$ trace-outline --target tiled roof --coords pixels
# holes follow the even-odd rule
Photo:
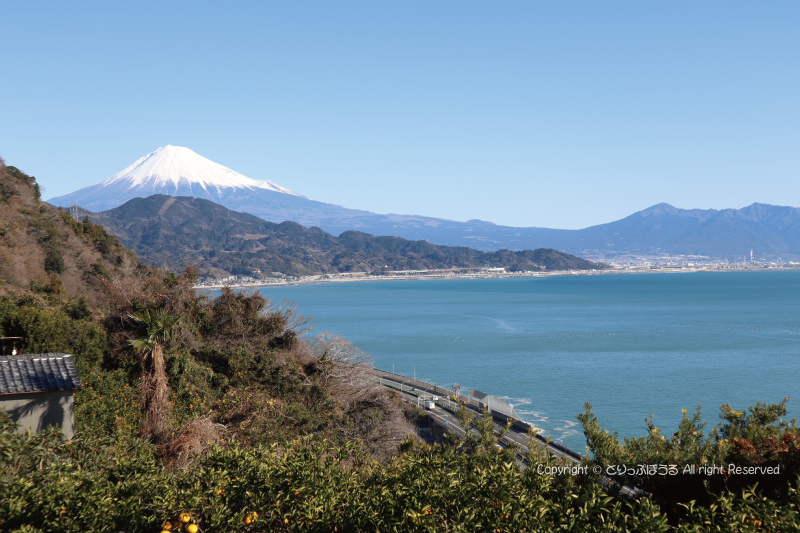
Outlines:
[[[23,393],[73,390],[83,387],[76,371],[72,355],[60,353],[47,353],[10,356],[0,356],[0,395]]]

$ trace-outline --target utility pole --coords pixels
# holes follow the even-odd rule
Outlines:
[[[77,203],[75,200],[71,200],[69,208],[70,214],[71,215],[73,219],[77,220],[78,218]]]

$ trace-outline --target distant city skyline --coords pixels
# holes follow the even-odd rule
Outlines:
[[[104,180],[163,145],[182,146],[251,178],[270,181],[315,200],[378,213],[412,214],[463,221],[476,218],[504,225],[575,229],[614,221],[663,201],[683,209],[742,208],[755,202],[800,207],[800,6],[796,3],[551,4],[458,2],[237,4],[140,2],[132,4],[26,2],[4,4],[4,38],[0,48],[6,78],[0,90],[3,112],[0,157],[36,177],[50,199]]]

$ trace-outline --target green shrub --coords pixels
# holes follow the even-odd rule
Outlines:
[[[81,313],[80,299],[70,300],[63,310],[45,307],[30,295],[17,300],[7,297],[0,297],[0,333],[5,336],[22,337],[21,342],[17,346],[21,353],[41,353],[60,352],[73,354],[77,361],[85,362],[91,366],[98,365],[109,352],[108,335],[100,325],[90,320],[73,318],[68,312]],[[77,305],[77,311],[72,306]]]
[[[64,312],[74,320],[83,320],[92,318],[92,313],[88,306],[85,296],[77,296],[69,299],[63,308]]]
[[[528,470],[521,471],[499,450],[467,455],[453,446],[416,446],[384,467],[370,461],[356,443],[336,447],[324,439],[308,438],[266,447],[248,448],[234,442],[215,449],[186,468],[175,469],[159,464],[156,448],[111,428],[97,429],[99,436],[81,432],[72,442],[64,443],[55,431],[37,435],[15,433],[6,416],[0,418],[0,523],[9,531],[27,527],[42,531],[158,531],[166,520],[175,522],[184,511],[204,532],[231,531],[319,532],[538,531],[579,531],[584,532],[667,531],[672,529],[656,503],[650,499],[628,502],[611,498],[593,484],[560,484],[558,477],[536,474],[538,464],[556,465],[554,457],[531,453]],[[686,516],[674,529],[680,531],[795,531],[799,520],[796,485],[788,502],[780,505],[753,492],[719,495],[709,507],[686,504]]]
[[[7,166],[5,169],[7,174],[13,178],[33,188],[34,196],[37,201],[41,199],[41,190],[35,178],[26,174],[13,166]],[[17,192],[6,183],[2,182],[5,186],[0,188],[0,192],[6,200],[6,191],[10,188],[13,192],[8,196]]]
[[[19,192],[11,184],[4,180],[0,179],[0,202],[7,203],[10,198]]]
[[[711,509],[726,493],[742,494],[758,486],[760,493],[779,505],[796,497],[793,487],[800,475],[800,434],[794,420],[786,422],[779,418],[786,415],[788,398],[777,404],[759,404],[749,409],[750,413],[734,411],[727,404],[722,406],[720,416],[725,422],[706,432],[699,407],[691,417],[684,408],[682,419],[676,432],[670,437],[664,435],[651,419],[647,421],[648,432],[646,436],[619,441],[618,436],[603,430],[588,404],[584,413],[577,417],[583,426],[594,465],[606,473],[608,465],[621,465],[632,469],[615,470],[612,476],[621,485],[632,485],[651,493],[674,520],[684,515],[690,502],[698,508]],[[732,464],[741,467],[778,467],[779,474],[737,475],[729,472],[711,475],[698,473],[701,466],[714,466],[726,469]],[[666,475],[656,470],[641,469],[638,465],[674,465],[675,475]]]
[[[60,274],[65,271],[65,266],[62,254],[59,246],[52,242],[48,242],[44,249],[45,253],[44,266],[45,271],[49,273],[55,273]]]
[[[86,438],[132,438],[138,434],[139,420],[139,387],[130,383],[129,374],[122,369],[110,371],[102,371],[83,365],[80,372],[83,385],[83,389],[75,393],[75,430]]]

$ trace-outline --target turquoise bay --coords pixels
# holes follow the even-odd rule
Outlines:
[[[725,402],[740,410],[758,401],[777,402],[790,395],[790,417],[800,411],[795,404],[800,398],[800,271],[661,274],[632,274],[501,279],[356,282],[262,288],[262,292],[274,302],[295,301],[301,314],[311,317],[316,332],[328,331],[345,337],[374,357],[374,366],[449,387],[458,382],[465,391],[474,388],[510,400],[525,419],[542,428],[545,434],[580,452],[586,443],[575,417],[587,402],[591,402],[602,426],[625,437],[645,434],[644,418],[655,415],[655,423],[665,431],[674,432],[684,407],[692,412],[699,404],[711,426],[718,422],[718,407]]]

